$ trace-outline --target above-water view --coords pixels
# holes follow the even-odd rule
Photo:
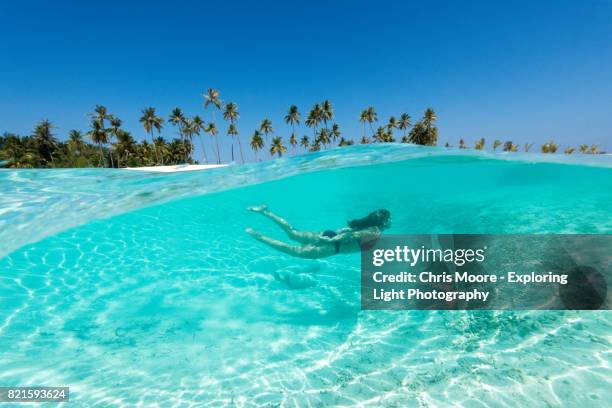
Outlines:
[[[492,153],[397,144],[346,147],[273,161],[231,166],[200,172],[164,174],[115,169],[0,169],[0,384],[8,386],[70,386],[70,406],[88,407],[101,406],[420,406],[424,407],[563,406],[602,407],[612,401],[610,379],[612,315],[607,311],[361,311],[359,252],[314,260],[290,257],[251,238],[244,230],[249,227],[280,240],[288,240],[274,224],[246,208],[264,204],[303,231],[335,230],[379,207],[392,213],[392,224],[386,233],[454,234],[612,234],[612,158],[602,155],[568,156]]]

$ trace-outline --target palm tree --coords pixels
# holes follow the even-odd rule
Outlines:
[[[518,150],[518,146],[511,141],[506,141],[505,144],[504,142],[503,151],[508,152],[517,152]]]
[[[459,149],[466,149],[467,147],[464,140],[462,139],[460,139],[459,144]]]
[[[374,108],[375,107],[369,106],[365,111],[365,120],[368,122],[372,132],[372,135],[374,135],[373,123],[378,121],[377,113],[376,112]]]
[[[116,133],[117,141],[115,148],[117,155],[117,161],[118,167],[121,167],[121,161],[123,158],[123,163],[127,165],[128,160],[135,150],[136,144],[130,133],[124,130],[120,129]]]
[[[175,126],[177,126],[178,131],[182,142],[184,145],[184,137],[183,126],[185,122],[185,117],[181,109],[177,107],[173,109],[171,114],[169,118],[169,122]],[[186,161],[186,157],[185,155],[185,159]]]
[[[264,146],[264,141],[262,137],[261,138],[261,133],[257,130],[255,130],[255,131],[251,138],[250,144],[252,149],[255,153],[255,157],[257,161],[258,160],[257,155],[257,151],[262,149]]]
[[[435,123],[437,119],[437,115],[435,113],[432,108],[427,108],[421,121],[422,125],[422,143],[418,143],[433,146],[437,144],[437,138],[438,132]]]
[[[333,118],[333,108],[331,103],[329,100],[325,100],[321,105],[320,112],[320,118],[323,120],[325,128],[327,129],[327,122],[332,120]]]
[[[104,165],[103,150],[102,145],[108,144],[108,137],[107,130],[103,126],[100,120],[92,119],[91,124],[91,130],[86,134],[89,136],[93,143],[98,145],[100,154],[100,166],[103,167]]]
[[[205,148],[205,144],[202,138],[201,133],[205,128],[205,124],[204,122],[199,115],[195,115],[193,118],[192,122],[193,126],[193,133],[197,135],[200,141],[200,143],[202,147],[203,157],[206,164],[208,164],[208,162]]]
[[[329,145],[331,142],[330,136],[329,132],[327,128],[322,128],[319,132],[318,141],[325,146]]]
[[[263,133],[266,138],[266,142],[268,139],[268,134],[273,132],[272,126],[272,122],[268,119],[266,118],[261,121],[259,132]]]
[[[289,143],[292,147],[293,154],[295,154],[295,150],[298,143],[297,139],[294,133],[292,133],[289,140]]]
[[[112,117],[108,112],[108,110],[105,106],[101,105],[96,105],[94,112],[89,115],[92,117],[98,122],[99,128],[97,131],[100,132],[100,131],[104,133],[104,137],[101,138],[106,141],[102,144],[107,144],[110,142],[108,132],[106,128],[106,123],[104,122]],[[112,164],[112,154],[111,156],[111,166]],[[92,128],[93,130],[93,125]]]
[[[395,142],[395,139],[392,132],[388,130],[384,132],[383,137],[383,141],[389,143]],[[385,129],[384,126],[383,129]]]
[[[423,145],[434,146],[437,144],[438,132],[435,122],[437,119],[435,112],[429,107],[425,112],[423,118],[416,122],[409,135],[408,140],[413,143]]]
[[[142,115],[139,121],[143,126],[146,133],[150,135],[153,145],[155,153],[157,163],[159,160],[156,148],[155,143],[153,143],[153,129],[157,130],[159,136],[163,123],[163,118],[156,116],[155,108],[149,107],[142,110]],[[161,163],[163,166],[163,156]]]
[[[591,154],[600,154],[600,150],[598,146],[594,144],[590,147],[589,152]]]
[[[493,144],[493,151],[495,151],[497,147],[501,146],[502,144],[503,143],[499,140],[495,140]]]
[[[297,144],[295,133],[295,124],[299,125],[300,121],[300,114],[296,105],[291,105],[287,114],[284,119],[286,124],[290,124],[292,129],[292,133],[290,139],[296,141],[296,146]],[[294,155],[295,153],[295,145],[291,144],[294,148]]]
[[[191,153],[193,150],[193,136],[196,132],[196,126],[193,122],[193,120],[186,117],[183,122],[183,132],[185,136],[184,142],[186,146],[185,151],[185,161],[189,163],[189,158],[191,157]],[[187,141],[189,142],[187,145]]]
[[[313,138],[316,138],[317,128],[317,124],[318,122],[316,116],[314,115],[312,110],[311,110],[305,121],[306,126],[309,127],[313,128]]]
[[[207,92],[203,95],[205,99],[204,105],[206,109],[209,105],[212,105],[218,109],[222,108],[221,107],[222,102],[219,97],[220,97],[219,91],[213,88],[208,88]],[[213,114],[214,116],[214,112],[213,110]]]
[[[475,144],[474,148],[477,150],[483,150],[485,147],[485,140],[484,138],[480,138]]]
[[[318,139],[314,139],[316,140],[311,144],[309,151],[314,152],[320,151],[320,142]]]
[[[533,145],[533,143],[525,143],[524,147],[524,151],[527,152],[528,152]]]
[[[584,154],[588,153],[589,149],[589,146],[586,144],[581,144],[579,147],[579,149],[580,153]]]
[[[438,119],[435,113],[432,108],[427,108],[424,114],[423,123],[427,126],[433,126],[434,122]]]
[[[50,161],[52,166],[54,166],[54,159],[53,154],[59,143],[52,133],[53,125],[48,119],[44,119],[36,125],[32,135],[35,141],[38,152],[41,158],[43,158],[46,164]]]
[[[235,135],[238,140],[239,147],[241,158],[242,163],[244,163],[243,153],[239,137],[238,131],[235,125],[235,121],[239,118],[239,113],[237,105],[232,102],[230,102],[225,105],[225,109],[223,115],[225,120],[230,120],[230,125],[228,129],[228,135],[232,135],[232,160],[233,158],[233,141]]]
[[[557,149],[559,149],[559,144],[554,142],[551,140],[549,144],[550,146],[550,152],[553,153],[557,153]]]
[[[363,135],[360,141],[360,144],[369,144],[370,142],[369,138],[368,138],[364,135]]]
[[[299,125],[300,121],[300,114],[296,105],[291,105],[288,112],[284,119],[287,124],[291,125],[292,129],[292,133],[295,133],[295,124]]]
[[[398,128],[399,125],[397,119],[393,116],[391,116],[388,121],[386,128],[387,132],[386,133],[385,141],[390,142],[391,142],[395,141],[393,135],[393,130]]]
[[[139,165],[143,165],[147,166],[155,164],[154,159],[150,157],[152,156],[150,146],[146,139],[136,146],[134,155],[136,163]]]
[[[281,137],[275,137],[272,139],[272,143],[270,149],[270,155],[272,156],[277,153],[279,157],[282,157],[282,154],[286,152],[287,148],[283,145]]]
[[[323,118],[324,115],[320,104],[316,103],[310,111],[305,122],[306,125],[313,128],[313,138],[317,139],[316,138],[318,131],[318,126]]]
[[[546,143],[541,146],[541,152],[544,153],[556,153],[556,152],[558,148],[558,144],[554,143],[552,140]]]
[[[354,144],[353,140],[345,140],[344,137],[341,137],[338,146],[340,147],[353,145]]]
[[[219,147],[218,138],[216,137],[218,133],[218,131],[214,122],[210,122],[206,128],[204,130],[205,132],[210,134],[213,139],[215,140],[217,151],[217,164],[220,164],[220,151]]]
[[[309,138],[308,136],[304,135],[300,140],[300,146],[302,146],[305,150],[308,148],[310,143]]]
[[[122,131],[121,127],[122,123],[122,120],[115,116],[111,115],[109,118],[110,126],[108,129],[109,139],[109,144],[112,138],[117,139],[118,133]],[[111,161],[111,167],[115,168],[114,167],[113,156],[113,151],[114,149],[111,143],[111,147],[109,153]]]
[[[81,155],[85,147],[85,141],[84,143],[82,132],[78,130],[70,130],[69,133],[68,147],[70,151],[74,154]]]
[[[230,124],[227,131],[227,135],[232,137],[232,160],[234,159],[233,154],[233,140],[235,136],[238,137],[239,133],[235,125],[236,124],[231,123]],[[242,150],[240,146],[241,160],[244,164],[244,160],[242,156]]]
[[[335,122],[332,126],[331,135],[333,143],[334,142],[338,139],[341,138],[341,134],[338,123],[337,125]]]
[[[182,159],[183,160],[191,155],[191,144],[185,143],[184,139],[174,138],[170,144],[169,148],[170,152],[170,161],[176,164],[180,163]]]
[[[382,143],[386,140],[384,128],[381,126],[382,127],[378,127],[374,135],[373,136],[373,140],[378,143]]]
[[[575,148],[571,147],[567,147],[564,151],[565,154],[572,154],[575,150]]]
[[[162,165],[165,161],[164,157],[169,159],[167,160],[172,160],[170,148],[166,142],[163,137],[159,136],[153,140],[154,149],[159,155],[161,159]]]
[[[222,102],[219,98],[219,92],[215,89],[209,88],[204,95],[205,101],[204,106],[206,110],[210,104],[213,106],[212,113],[212,125],[215,121],[215,116],[214,114],[215,108],[220,110]],[[217,163],[220,164],[220,153],[218,140],[216,144],[217,150]],[[210,128],[210,123],[209,126]]]
[[[110,116],[106,107],[102,105],[96,105],[94,112],[89,115],[90,116],[99,121],[103,129],[105,129],[105,122]]]
[[[551,153],[556,153],[556,152],[558,149],[559,145],[553,141],[552,140],[549,142],[549,146]]]
[[[365,125],[368,119],[367,114],[367,109],[365,109],[361,111],[359,120],[363,125],[363,129],[362,138],[364,138],[366,137],[365,132],[366,132],[365,127]]]
[[[404,140],[407,140],[407,136],[406,131],[410,128],[411,124],[411,119],[410,115],[406,113],[402,113],[399,120],[398,124],[398,128],[403,131],[403,135],[402,142],[404,142]]]

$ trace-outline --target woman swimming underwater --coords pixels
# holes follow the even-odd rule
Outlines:
[[[349,221],[347,227],[335,231],[329,230],[320,233],[297,230],[284,219],[269,211],[266,205],[248,207],[250,211],[262,214],[273,221],[293,240],[303,245],[291,245],[265,236],[251,228],[245,230],[256,239],[281,252],[297,257],[312,259],[325,258],[340,253],[351,253],[358,252],[362,249],[367,249],[374,245],[383,231],[390,227],[390,212],[384,209],[380,209],[371,213],[363,218]]]

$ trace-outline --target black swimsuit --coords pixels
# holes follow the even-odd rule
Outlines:
[[[364,242],[363,239],[360,243],[360,247],[362,251],[367,251],[372,249],[377,243],[378,239],[372,239]],[[321,235],[329,238],[333,238],[334,236],[338,235],[335,231],[331,230],[325,230]],[[334,246],[335,250],[334,254],[338,254],[340,250],[341,242],[339,241],[334,241]]]
[[[322,233],[322,236],[329,237],[327,238],[332,238],[338,234],[334,231],[330,230],[327,230]],[[335,251],[334,254],[338,254],[340,250],[340,241],[335,241],[334,244]]]

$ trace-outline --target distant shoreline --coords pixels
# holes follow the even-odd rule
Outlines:
[[[221,168],[229,166],[228,164],[212,165],[204,165],[184,164],[179,165],[159,166],[130,167],[123,168],[123,170],[143,171],[148,172],[158,172],[165,173],[184,172],[191,171],[208,170],[216,168]]]

